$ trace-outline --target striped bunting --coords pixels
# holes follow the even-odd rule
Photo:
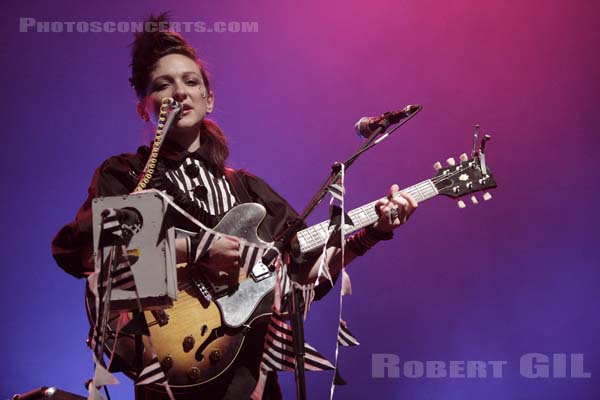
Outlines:
[[[111,267],[112,262],[116,264],[111,271],[112,289],[131,290],[135,290],[135,282],[129,259],[127,256],[127,251],[126,246],[114,246],[109,250],[109,254],[106,260],[107,267]],[[104,281],[102,285],[103,291],[106,287],[106,281]]]
[[[347,326],[346,322],[344,320],[340,320],[338,335],[338,343],[342,346],[357,346],[360,344],[350,331]]]
[[[295,360],[293,348],[293,340],[291,326],[282,319],[280,315],[274,312],[271,317],[271,322],[266,336],[265,347],[261,364],[261,369],[268,371],[280,370],[283,371],[293,371],[295,368]],[[334,366],[313,347],[305,342],[305,369],[313,371],[333,370]]]
[[[124,232],[118,218],[116,210],[113,208],[109,208],[103,211],[107,212],[107,214],[103,216],[101,227],[100,236],[99,242],[101,247],[113,245],[123,240],[124,236]]]
[[[336,183],[332,183],[328,188],[329,193],[333,196],[332,197],[341,202],[343,201],[344,191],[344,187],[340,184]]]
[[[193,264],[197,262],[206,255],[209,249],[212,244],[218,237],[215,233],[201,230],[196,236],[186,239],[190,241],[188,245],[190,249],[189,255],[191,256],[191,263]]]
[[[291,292],[292,282],[289,277],[287,271],[287,267],[283,264],[281,264],[277,271],[278,285],[279,292],[281,297],[280,300],[279,309],[281,309],[281,298],[287,296]]]
[[[112,374],[105,368],[99,363],[96,363],[95,368],[93,379],[94,386],[98,388],[107,385],[115,385],[120,383],[113,374]]]
[[[127,251],[125,246],[121,246],[120,251],[117,250],[117,257],[116,259],[117,263],[116,267],[111,274],[113,289],[130,290],[135,289],[135,283],[133,273],[127,255]]]
[[[162,370],[162,369],[157,357],[153,357],[149,365],[144,368],[136,380],[135,385],[143,385],[153,383],[163,383],[167,381],[167,378]]]
[[[186,238],[189,257],[188,263],[195,264],[205,256],[213,243],[221,237],[215,232],[206,230],[208,231],[201,231],[195,236]],[[249,273],[256,264],[262,257],[267,250],[267,248],[251,243],[242,243],[240,245],[241,260],[243,260],[241,268]]]
[[[253,267],[258,261],[262,257],[266,250],[265,248],[254,245],[249,243],[247,244],[240,244],[241,250],[241,260],[243,260],[243,264],[242,268],[246,271],[251,272]]]

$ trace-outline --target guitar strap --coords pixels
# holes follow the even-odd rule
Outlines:
[[[246,187],[243,183],[239,173],[237,171],[230,168],[225,168],[225,175],[231,186],[235,196],[239,203],[250,203],[255,202],[251,197]],[[272,242],[273,238],[263,222],[259,225],[258,230],[259,237],[264,241],[268,242]]]

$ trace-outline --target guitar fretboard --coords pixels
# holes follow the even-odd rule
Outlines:
[[[297,236],[301,252],[307,252],[322,247],[325,243],[329,236],[329,227],[330,221],[327,220],[298,232]],[[350,211],[346,214],[351,218],[353,225],[345,224],[344,230],[346,234],[351,233],[376,222],[379,217],[375,209],[375,205],[379,199]],[[427,180],[402,190],[403,192],[407,193],[419,202],[424,201],[436,196],[438,192],[434,184],[431,180]],[[397,193],[396,197],[400,196]]]

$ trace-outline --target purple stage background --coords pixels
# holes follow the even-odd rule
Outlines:
[[[352,128],[358,118],[418,103],[424,110],[388,140],[364,156],[347,174],[347,205],[355,207],[384,194],[394,181],[405,187],[433,176],[432,163],[469,151],[475,123],[492,136],[487,157],[499,185],[492,200],[460,211],[452,199],[437,198],[422,204],[409,223],[398,231],[394,241],[382,244],[349,267],[355,293],[344,302],[344,316],[362,346],[340,349],[340,371],[349,384],[336,388],[337,399],[597,399],[600,394],[599,306],[596,195],[600,195],[595,175],[600,96],[600,3],[591,1],[401,1],[337,2],[261,0],[257,1],[105,2],[46,1],[5,2],[1,16],[4,114],[2,229],[3,257],[0,399],[44,384],[83,394],[83,382],[92,375],[91,355],[83,344],[88,330],[83,304],[83,284],[58,269],[50,256],[50,240],[61,225],[72,219],[83,199],[94,168],[109,155],[133,151],[150,138],[136,113],[134,94],[128,85],[130,33],[19,33],[19,17],[43,21],[139,21],[150,13],[171,9],[173,21],[236,22],[257,22],[258,32],[183,33],[197,47],[213,75],[217,111],[213,115],[230,138],[232,167],[246,168],[264,179],[300,210],[324,178],[332,161],[341,160],[361,144]],[[394,354],[404,361],[506,361],[501,378],[487,378],[372,377],[372,354]],[[520,373],[519,358],[526,353],[582,353],[588,378],[526,378]],[[337,315],[336,293],[311,308],[306,339],[333,360]],[[332,373],[308,373],[309,399],[327,399]],[[114,400],[132,399],[131,381],[119,374],[122,383],[111,391]],[[283,372],[280,377],[286,398],[294,398],[293,376]]]

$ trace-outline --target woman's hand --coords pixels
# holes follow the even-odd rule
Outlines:
[[[239,270],[241,257],[240,241],[237,237],[231,236],[223,235],[219,240],[214,241],[208,251],[207,257],[202,264],[206,268],[210,270],[218,276],[237,275]]]
[[[414,198],[403,192],[399,192],[399,186],[395,184],[391,186],[389,194],[387,198],[379,200],[376,204],[376,210],[381,218],[373,225],[373,228],[383,233],[389,233],[406,222],[418,206],[418,204]],[[400,195],[395,196],[398,192]]]

